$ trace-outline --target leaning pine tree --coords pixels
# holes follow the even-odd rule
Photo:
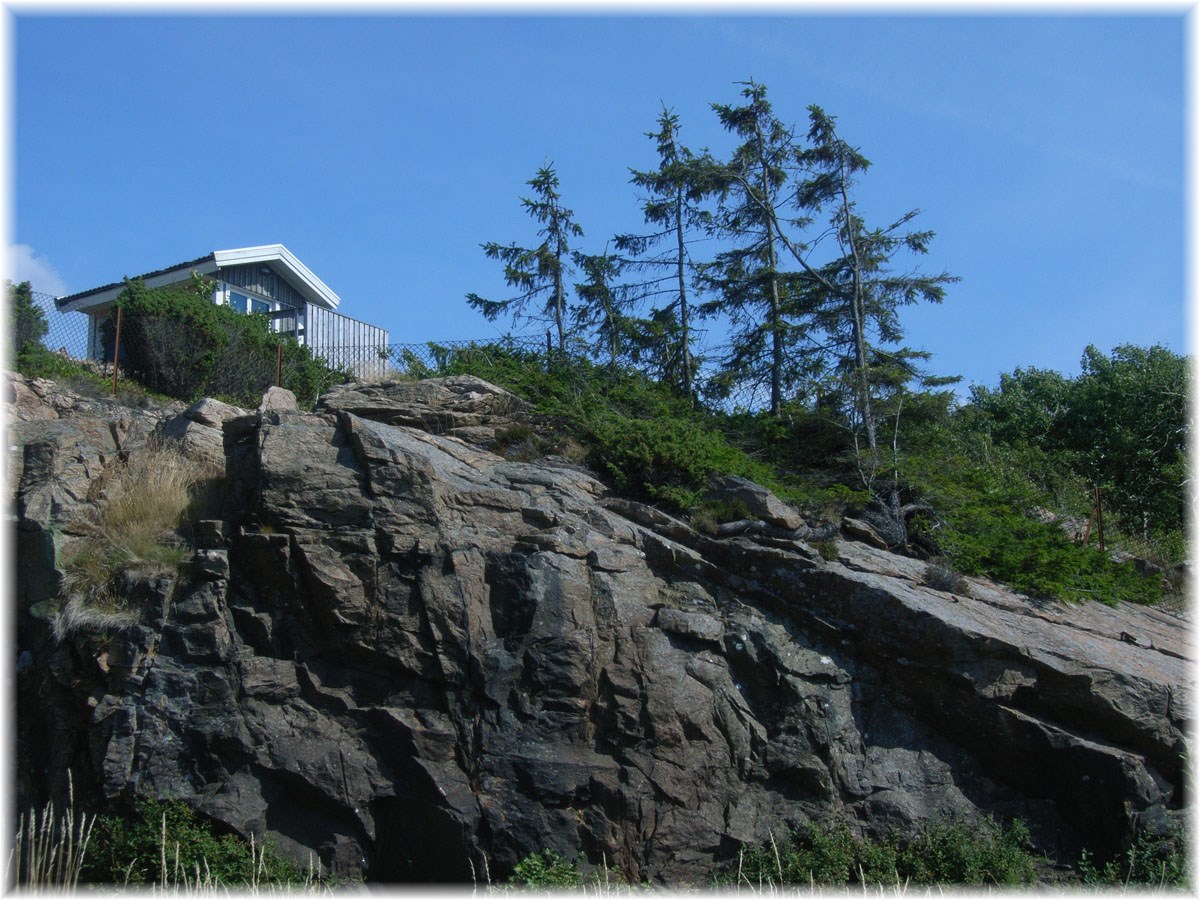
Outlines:
[[[869,489],[881,466],[880,412],[877,402],[881,392],[901,396],[904,381],[918,380],[928,387],[956,379],[932,379],[918,371],[913,363],[929,355],[898,346],[904,335],[899,320],[899,308],[922,301],[941,303],[947,285],[960,279],[947,273],[896,272],[895,264],[901,253],[927,254],[933,231],[908,231],[907,226],[921,211],[913,209],[885,227],[867,227],[853,198],[856,179],[871,163],[836,133],[835,120],[817,106],[810,106],[809,146],[797,156],[808,176],[796,186],[795,206],[813,216],[826,215],[837,248],[832,258],[816,264],[805,250],[784,238],[783,243],[806,275],[806,306],[814,323],[830,337],[826,345],[834,358],[834,366],[849,382],[853,399],[849,415],[864,483]]]
[[[553,324],[557,334],[559,354],[566,356],[566,340],[567,297],[564,277],[571,272],[571,239],[583,236],[583,230],[573,221],[573,212],[561,204],[558,177],[551,163],[542,167],[527,184],[534,189],[534,197],[520,199],[528,214],[542,226],[537,233],[542,242],[533,248],[489,242],[482,245],[485,255],[504,262],[504,277],[507,285],[518,290],[518,295],[505,300],[488,300],[474,293],[467,294],[468,303],[491,321],[509,312],[516,321],[523,317],[529,301],[544,298],[545,304],[542,310],[525,318]]]

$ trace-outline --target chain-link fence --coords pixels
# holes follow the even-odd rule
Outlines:
[[[311,401],[335,383],[352,378],[376,381],[434,377],[468,371],[481,377],[500,379],[514,356],[545,366],[562,362],[556,349],[543,338],[506,336],[474,341],[438,341],[370,346],[353,345],[325,347],[316,361],[292,341],[281,340],[269,347],[248,343],[242,333],[232,328],[217,349],[203,348],[171,317],[163,316],[122,323],[118,352],[119,373],[157,392],[176,397],[221,396],[253,404],[270,385],[278,384]],[[111,378],[114,346],[118,344],[115,318],[93,320],[81,312],[61,313],[50,295],[33,292],[32,305],[45,327],[38,327],[43,372],[53,375],[44,364],[48,356]],[[713,345],[693,350],[697,394],[708,406],[726,411],[763,409],[769,402],[769,386],[749,381],[727,382],[718,377],[718,365],[728,346]],[[587,358],[589,348],[582,345],[570,349],[570,358]]]

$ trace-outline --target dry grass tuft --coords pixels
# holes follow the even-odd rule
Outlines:
[[[122,573],[133,572],[149,576],[174,574],[190,553],[184,537],[188,523],[203,516],[224,473],[189,458],[173,442],[149,442],[104,479],[99,507],[90,523],[87,536],[70,549],[64,560],[63,588],[64,604],[54,628],[59,639],[79,629],[122,627],[133,622],[116,584]]]

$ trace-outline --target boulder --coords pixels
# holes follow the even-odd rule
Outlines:
[[[159,436],[163,439],[176,442],[187,456],[214,467],[224,469],[225,457],[223,430],[225,423],[248,414],[245,410],[210,398],[203,398],[179,414],[163,422],[159,429]]]
[[[787,530],[794,530],[807,527],[803,517],[793,508],[779,499],[771,491],[740,476],[724,475],[713,478],[706,494],[706,499],[743,504],[751,517],[764,521],[769,525]]]

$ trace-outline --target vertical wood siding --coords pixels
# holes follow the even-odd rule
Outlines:
[[[303,308],[305,301],[303,297],[272,270],[260,271],[265,267],[259,263],[221,268],[218,275],[221,280],[234,287],[248,290],[277,301],[283,305],[296,308]]]

